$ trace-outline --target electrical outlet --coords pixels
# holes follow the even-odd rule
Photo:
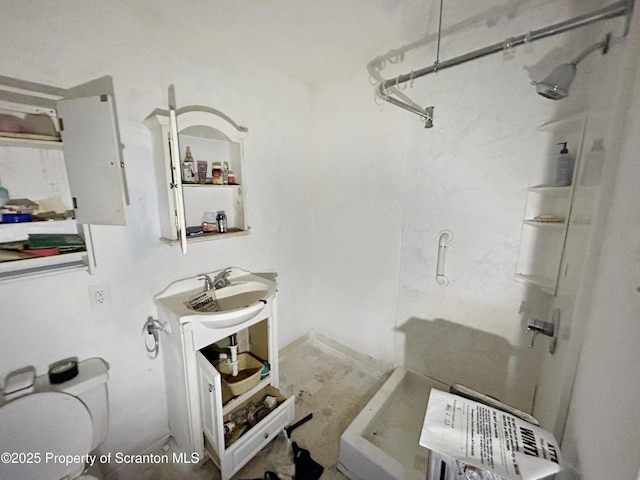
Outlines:
[[[111,295],[110,288],[108,284],[103,284],[101,285],[91,285],[88,287],[90,304],[92,310],[93,309],[101,308],[111,304]]]

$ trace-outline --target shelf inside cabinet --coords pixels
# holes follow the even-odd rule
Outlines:
[[[249,230],[243,230],[230,228],[228,232],[224,233],[212,232],[205,232],[201,234],[198,234],[187,236],[187,242],[191,243],[207,241],[218,239],[235,237],[249,235]],[[179,245],[180,241],[177,239],[170,239],[165,237],[161,237],[160,241],[168,245]]]
[[[240,189],[241,185],[239,184],[231,184],[221,185],[209,183],[182,183],[183,188],[202,188],[225,189]]]
[[[58,255],[43,257],[36,257],[27,259],[15,260],[20,263],[20,268],[17,272],[13,261],[5,262],[0,263],[0,281],[10,280],[19,277],[23,277],[79,269],[85,270],[88,265],[88,254],[85,250],[76,252],[62,253]]]
[[[532,219],[525,219],[523,224],[535,227],[555,231],[561,232],[565,229],[566,225],[566,221],[556,222],[551,222],[539,221]]]
[[[62,139],[58,136],[45,135],[22,133],[0,132],[0,145],[9,146],[29,147],[38,148],[51,148],[62,149]]]

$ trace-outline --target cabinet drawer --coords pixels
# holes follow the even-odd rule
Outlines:
[[[277,390],[272,387],[268,387],[260,393],[277,396],[279,404],[271,413],[248,431],[228,448],[227,452],[232,456],[235,467],[238,468],[243,465],[263,448],[268,443],[276,437],[280,430],[292,423],[295,418],[295,399],[293,396],[286,398]]]

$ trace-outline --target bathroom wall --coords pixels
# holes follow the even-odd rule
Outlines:
[[[304,160],[310,133],[308,86],[264,66],[256,70],[251,58],[228,46],[213,59],[202,63],[198,56],[178,53],[179,41],[188,35],[197,51],[205,47],[197,42],[201,32],[181,24],[164,24],[155,4],[147,4],[142,17],[129,2],[5,2],[0,20],[0,39],[3,46],[0,69],[3,75],[65,88],[105,75],[113,76],[131,203],[126,209],[127,227],[92,227],[98,266],[95,275],[71,273],[1,284],[2,323],[0,338],[0,380],[10,371],[32,364],[43,375],[48,365],[61,358],[102,356],[110,365],[109,387],[111,420],[109,437],[103,447],[103,451],[139,452],[168,433],[161,361],[147,359],[141,340],[141,329],[148,315],[156,315],[152,297],[175,279],[234,265],[256,271],[279,272],[279,341],[283,345],[306,333],[312,327],[307,313],[312,290],[310,242],[311,179]],[[177,248],[159,244],[159,223],[150,136],[142,120],[156,108],[166,108],[168,84],[175,84],[178,105],[198,104],[217,108],[249,129],[244,170],[248,221],[252,229],[250,236],[193,244],[187,257]],[[88,287],[95,284],[110,286],[112,304],[99,310],[90,310]]]

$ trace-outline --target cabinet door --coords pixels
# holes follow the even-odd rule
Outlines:
[[[123,163],[116,121],[113,97],[107,94],[102,95],[67,99],[57,101],[57,109],[61,122],[61,133],[69,183],[73,198],[77,222],[84,224],[125,225],[124,198],[125,185],[123,175]]]
[[[198,351],[196,355],[198,367],[198,379],[201,414],[201,424],[204,435],[211,444],[220,458],[224,450],[224,437],[222,421],[223,416],[222,405],[222,395],[220,375],[207,359]]]
[[[174,211],[177,236],[180,242],[181,248],[183,254],[187,254],[186,221],[182,183],[179,140],[174,86],[170,86],[169,91],[169,142],[170,164],[172,183],[170,186],[174,193],[175,211]]]

